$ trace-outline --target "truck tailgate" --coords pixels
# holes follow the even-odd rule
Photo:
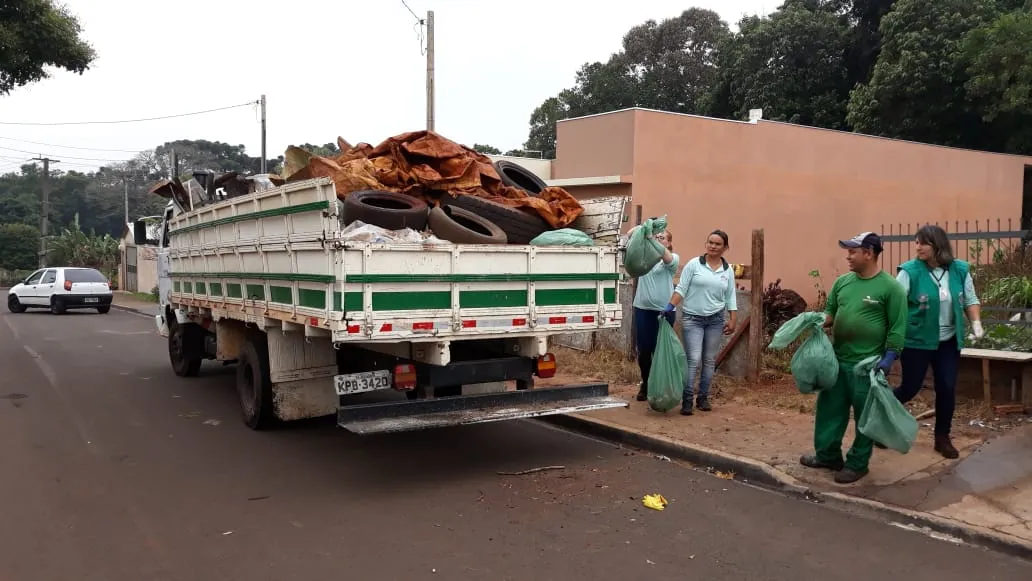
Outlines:
[[[345,324],[334,332],[335,341],[432,341],[444,338],[486,338],[492,336],[539,335],[620,327],[622,315],[618,296],[619,252],[615,247],[547,247],[512,245],[460,245],[343,243],[342,273],[338,277],[340,304]]]

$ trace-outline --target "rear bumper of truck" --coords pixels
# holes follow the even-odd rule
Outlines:
[[[627,400],[609,396],[608,384],[596,383],[547,388],[541,388],[474,395],[398,402],[351,405],[339,408],[337,414],[338,426],[354,433],[365,435],[407,431],[538,417],[628,406]]]

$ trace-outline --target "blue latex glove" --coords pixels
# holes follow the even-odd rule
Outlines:
[[[877,369],[881,370],[883,373],[888,374],[893,364],[898,357],[898,353],[894,350],[891,349],[886,351],[884,355],[877,365]]]
[[[671,303],[668,303],[663,312],[665,314],[674,312],[676,307]]]

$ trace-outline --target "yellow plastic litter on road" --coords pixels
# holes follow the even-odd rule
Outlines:
[[[651,494],[643,496],[642,502],[645,507],[659,511],[662,511],[667,506],[668,502],[662,495],[657,493],[658,494]]]

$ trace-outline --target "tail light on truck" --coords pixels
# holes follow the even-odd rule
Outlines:
[[[556,369],[556,357],[551,353],[547,353],[537,358],[535,374],[541,378],[551,378],[555,375]]]
[[[72,282],[68,280],[65,280],[64,284],[64,288],[67,292],[72,290]]]
[[[401,391],[410,391],[415,389],[417,385],[417,376],[415,366],[411,364],[400,364],[395,366],[393,375],[394,389]]]

